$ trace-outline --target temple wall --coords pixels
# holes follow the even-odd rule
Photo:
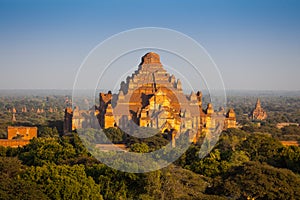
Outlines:
[[[35,137],[37,137],[37,127],[17,127],[9,126],[8,129],[8,138],[6,139],[10,140],[19,135],[20,136],[22,136],[22,139],[25,140],[29,140]]]

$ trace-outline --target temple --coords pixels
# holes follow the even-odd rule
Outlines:
[[[111,92],[99,94],[99,106],[88,111],[81,111],[77,106],[73,111],[70,107],[65,109],[65,132],[73,131],[80,128],[85,128],[92,127],[94,123],[99,123],[102,128],[119,127],[123,129],[133,125],[134,124],[140,127],[151,127],[161,131],[162,133],[167,132],[172,132],[181,133],[193,130],[197,132],[198,135],[216,126],[221,122],[224,129],[236,127],[236,118],[234,110],[230,109],[227,113],[223,110],[216,112],[210,102],[204,110],[202,103],[202,93],[199,91],[188,94],[184,94],[182,87],[181,81],[168,73],[161,64],[159,54],[150,52],[143,56],[140,64],[138,68],[134,73],[121,83],[119,93],[114,95]]]
[[[250,118],[253,120],[265,120],[267,118],[267,114],[261,106],[260,100],[258,98],[255,106],[255,107],[252,111],[250,115]]]
[[[30,140],[37,137],[37,127],[16,126],[8,126],[7,131],[7,139],[0,139],[0,146],[11,147],[15,147],[24,146],[28,144],[29,144]]]

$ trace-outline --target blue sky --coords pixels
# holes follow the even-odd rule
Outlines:
[[[66,0],[38,0],[34,1],[18,0],[0,0],[0,89],[71,89],[78,69],[81,63],[90,51],[99,43],[112,35],[129,29],[141,27],[162,27],[177,30],[193,38],[207,50],[216,63],[220,70],[227,89],[276,90],[300,90],[300,1],[282,0],[248,0],[227,0],[188,1],[154,0],[149,1],[137,0],[102,1]]]

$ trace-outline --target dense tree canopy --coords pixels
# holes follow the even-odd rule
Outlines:
[[[208,189],[208,193],[216,194],[234,199],[291,199],[300,199],[300,179],[299,175],[294,175],[291,171],[284,169],[277,169],[268,165],[255,162],[248,162],[241,166],[232,168],[226,173],[216,179],[212,187]]]
[[[298,126],[287,126],[281,129],[276,128],[276,122],[300,122],[299,113],[299,98],[264,98],[263,107],[268,111],[269,119],[259,124],[249,121],[246,114],[251,111],[256,99],[245,100],[241,103],[241,97],[229,97],[229,106],[235,107],[239,122],[244,125],[242,129],[229,129],[223,132],[218,142],[209,154],[202,158],[199,153],[203,139],[197,144],[192,144],[186,152],[171,165],[163,169],[143,174],[137,174],[121,172],[110,168],[93,158],[84,144],[94,139],[107,143],[123,143],[129,151],[140,153],[151,152],[166,146],[170,142],[167,134],[157,133],[148,138],[139,138],[128,135],[118,128],[104,129],[105,137],[99,134],[99,130],[88,129],[83,137],[79,137],[80,133],[70,133],[65,136],[62,132],[63,109],[65,105],[65,96],[49,96],[45,102],[46,97],[12,98],[9,103],[3,103],[9,100],[5,97],[0,97],[0,105],[6,110],[0,113],[0,138],[6,137],[6,126],[11,125],[33,125],[39,128],[38,138],[33,139],[26,147],[13,148],[0,146],[0,199],[144,199],[245,199],[249,198],[262,199],[299,199],[300,148],[295,146],[288,147],[282,146],[279,140],[300,140],[300,130]],[[29,112],[17,115],[18,123],[11,123],[11,114],[8,110],[16,107],[18,111],[25,105],[30,109],[36,110],[40,108],[45,109],[44,113]],[[168,154],[160,155],[165,159],[180,153],[175,149]],[[139,165],[132,157],[132,167]],[[56,108],[57,112],[50,112],[50,108]],[[146,133],[151,130],[141,129]],[[118,159],[113,161],[119,163]],[[267,100],[269,104],[264,104]]]
[[[102,199],[102,197],[99,193],[99,185],[95,184],[94,180],[90,177],[86,176],[85,171],[85,167],[82,165],[78,165],[70,166],[66,165],[44,164],[46,165],[34,167],[34,166],[27,169],[27,171],[22,174],[22,179],[33,182],[40,185],[42,191],[47,194],[50,199],[87,199]]]
[[[219,141],[212,151],[205,158],[200,158],[199,154],[200,146],[196,144],[191,146],[173,165],[157,171],[141,174],[124,173],[110,168],[93,158],[82,143],[77,134],[70,134],[66,136],[44,137],[32,139],[30,144],[22,148],[0,148],[0,161],[1,183],[0,194],[2,199],[30,199],[155,199],[224,199],[228,198],[237,199],[253,198],[260,199],[299,199],[299,172],[300,148],[295,146],[289,147],[282,146],[278,140],[267,134],[257,133],[250,133],[246,131],[235,129],[229,129],[221,134]],[[149,152],[152,145],[161,145],[159,138],[165,143],[165,137],[155,136],[150,139],[136,142],[131,138],[128,143],[130,151],[141,152]],[[112,129],[105,133],[111,133],[115,135],[116,141],[124,137],[117,137],[120,132],[116,129]],[[98,132],[90,132],[91,136]]]

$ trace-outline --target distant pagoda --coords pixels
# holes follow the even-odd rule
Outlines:
[[[250,118],[253,120],[260,120],[258,121],[265,120],[267,118],[267,114],[265,110],[261,107],[260,99],[258,98],[254,109],[252,111],[250,115]]]

